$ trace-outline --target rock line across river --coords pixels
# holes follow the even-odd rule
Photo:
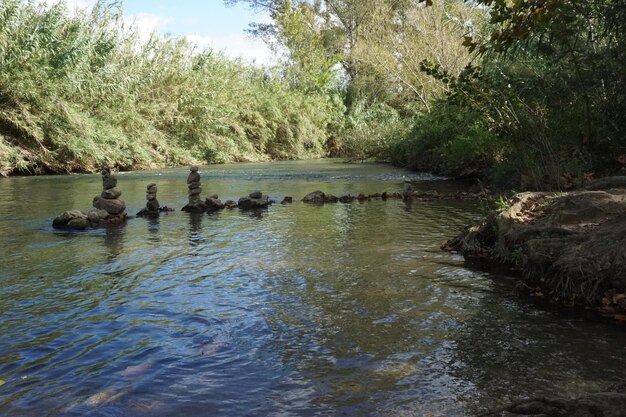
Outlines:
[[[93,202],[94,209],[86,213],[76,209],[67,211],[53,219],[53,227],[57,228],[79,230],[123,223],[127,220],[125,200],[120,199],[122,193],[117,184],[117,179],[108,166],[102,166],[102,178],[103,190],[100,195],[94,197]],[[217,195],[212,195],[203,201],[200,195],[202,191],[200,174],[198,166],[191,166],[187,179],[188,197],[188,202],[181,210],[185,212],[198,214],[215,212],[225,209],[233,209],[238,208],[243,211],[266,209],[275,202],[266,194],[261,191],[255,191],[244,197],[239,198],[237,202],[228,199],[224,204]],[[355,201],[387,200],[391,199],[408,201],[415,200],[423,201],[444,200],[474,200],[488,197],[487,193],[458,192],[454,193],[440,193],[435,191],[419,192],[415,191],[405,183],[402,193],[398,192],[387,192],[368,194],[360,193],[355,196],[348,194],[337,197],[319,190],[309,193],[300,200],[305,203],[316,204],[327,204],[340,203],[349,204]],[[157,216],[162,212],[175,211],[167,207],[160,207],[157,197],[158,188],[156,183],[149,183],[146,188],[146,205],[136,216]],[[294,199],[290,196],[286,196],[280,203],[284,205],[291,204]]]

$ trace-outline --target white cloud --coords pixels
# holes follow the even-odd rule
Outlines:
[[[208,47],[214,50],[223,52],[228,57],[232,59],[237,59],[239,58],[248,63],[253,63],[259,66],[276,64],[276,58],[273,53],[264,42],[244,34],[233,34],[216,37],[211,37],[195,35],[187,35],[186,38],[200,49],[204,49]]]
[[[243,33],[234,33],[220,36],[204,36],[196,34],[186,35],[186,38],[200,50],[210,48],[216,51],[223,52],[226,57],[233,59],[240,59],[247,63],[262,66],[275,64],[277,60],[274,54],[263,41]],[[155,32],[162,35],[166,33],[168,26],[172,21],[171,19],[160,15],[147,13],[140,13],[122,17],[127,28],[133,27],[137,30],[139,41],[143,43],[149,40],[151,34]],[[92,8],[96,0],[66,0],[70,13],[74,14],[79,10],[88,10]],[[266,13],[259,13],[257,20],[262,23],[271,23],[271,17]],[[59,0],[35,0],[40,4],[49,7],[59,2]],[[195,17],[190,20],[195,22],[199,18]]]
[[[95,0],[66,0],[65,3],[67,6],[70,13],[74,15],[78,10],[87,10],[91,8],[95,4]],[[46,7],[50,7],[57,4],[61,2],[61,0],[36,0],[36,3],[43,5]]]
[[[147,42],[153,32],[158,32],[163,33],[170,21],[169,19],[159,15],[144,13],[133,14],[135,15],[124,16],[124,22],[127,27],[134,27],[138,32],[140,42]]]

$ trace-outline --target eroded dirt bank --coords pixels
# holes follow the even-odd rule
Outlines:
[[[626,322],[626,177],[612,177],[598,180],[580,190],[561,193],[547,192],[525,192],[516,195],[498,210],[492,213],[478,225],[465,228],[461,234],[445,243],[442,249],[460,252],[469,261],[490,265],[499,264],[521,272],[521,278],[517,285],[518,289],[539,296],[543,296],[566,305],[596,308],[603,314]]]

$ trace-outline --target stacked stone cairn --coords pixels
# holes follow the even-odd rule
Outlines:
[[[136,216],[145,216],[158,215],[161,210],[159,203],[157,199],[157,185],[154,183],[152,183],[147,186],[146,200],[147,199],[146,207],[139,212]]]
[[[79,210],[71,210],[65,212],[53,220],[53,227],[58,228],[82,230],[93,227],[103,226],[113,224],[120,224],[126,221],[125,207],[125,202],[119,198],[122,194],[121,190],[117,187],[117,180],[108,166],[103,166],[101,171],[102,175],[103,189],[102,193],[93,199],[93,204],[94,208],[85,214]]]
[[[190,166],[190,173],[187,179],[189,200],[187,205],[182,208],[182,211],[193,213],[203,213],[206,209],[206,204],[201,200],[200,194],[202,190],[200,182],[200,175],[198,172],[198,166]]]
[[[103,210],[107,212],[112,223],[116,223],[118,222],[112,218],[125,216],[124,212],[126,207],[124,201],[119,198],[122,194],[121,190],[117,186],[117,179],[111,172],[109,167],[105,166],[102,169],[102,173],[103,191],[99,196],[95,196],[93,200],[93,205],[96,209]]]

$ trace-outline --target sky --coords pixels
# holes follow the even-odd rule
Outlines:
[[[274,62],[273,54],[261,40],[252,38],[245,31],[251,22],[269,22],[268,16],[250,9],[242,4],[226,7],[222,0],[123,0],[123,13],[127,22],[132,22],[137,26],[142,37],[146,40],[152,31],[162,34],[170,34],[176,36],[184,36],[202,48],[209,46],[215,50],[222,51],[230,58],[240,58],[256,65],[268,65]],[[95,0],[67,0],[71,7],[89,7]],[[55,2],[55,0],[43,0],[48,3]]]

